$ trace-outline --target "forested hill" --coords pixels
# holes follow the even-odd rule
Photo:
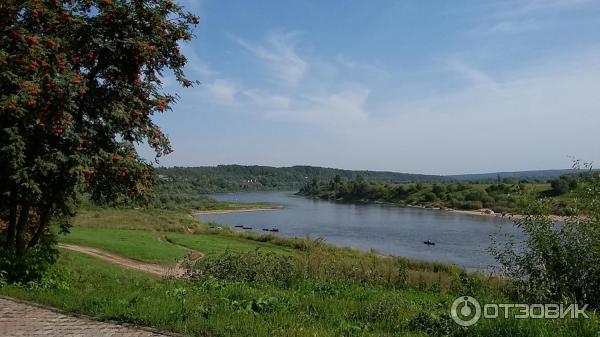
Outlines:
[[[526,171],[504,172],[487,173],[477,174],[471,174],[451,175],[446,177],[459,181],[494,181],[498,179],[498,176],[501,179],[533,180],[549,180],[557,178],[564,175],[584,173],[586,170],[576,169],[557,169],[555,170],[536,170]]]
[[[366,180],[381,183],[429,182],[443,181],[449,179],[442,176],[377,171],[357,171],[308,166],[279,167],[232,165],[220,165],[211,167],[174,167],[168,168],[160,167],[155,169],[160,181],[170,181],[169,189],[179,189],[201,193],[231,192],[240,191],[291,190],[298,190],[308,182],[314,179],[321,181],[327,181],[338,175],[343,178],[352,179],[360,175]]]

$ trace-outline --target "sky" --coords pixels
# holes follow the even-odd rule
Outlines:
[[[225,164],[243,164],[279,166],[306,165],[433,174],[452,174],[563,168],[570,167],[572,158],[600,164],[600,0],[413,1],[229,0],[180,0],[181,4],[202,18],[195,32],[196,38],[181,47],[189,61],[186,70],[188,76],[202,83],[190,89],[180,89],[168,75],[165,79],[165,90],[180,94],[180,99],[171,111],[155,118],[171,140],[175,152],[159,160],[161,166],[199,166]]]

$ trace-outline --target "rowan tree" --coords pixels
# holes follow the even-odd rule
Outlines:
[[[185,87],[193,85],[182,73],[186,60],[180,49],[180,42],[192,39],[192,29],[199,19],[170,0],[2,0],[0,4],[0,225],[0,269],[26,270],[29,259],[41,254],[45,243],[50,237],[48,230],[50,224],[56,222],[66,229],[73,214],[75,201],[81,192],[86,192],[96,201],[120,200],[124,198],[137,199],[147,196],[152,179],[151,165],[137,155],[136,143],[148,143],[159,157],[171,151],[169,141],[152,119],[153,114],[166,112],[176,100],[176,95],[165,93],[161,80],[165,76],[172,76]]]

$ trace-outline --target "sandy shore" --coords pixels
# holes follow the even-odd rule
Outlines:
[[[441,209],[443,210],[461,214],[474,215],[482,216],[495,217],[503,218],[511,220],[519,220],[524,218],[524,215],[516,214],[507,214],[503,215],[500,213],[487,213],[486,210],[467,210],[445,209]],[[569,217],[565,216],[553,215],[549,216],[552,221],[563,222],[569,219]]]
[[[468,210],[448,209],[441,209],[450,212],[457,213],[471,215],[485,216],[492,217],[497,217],[511,219],[520,219],[524,217],[521,215],[511,214],[507,214],[503,215],[500,213],[489,213],[485,211],[487,210]]]
[[[281,209],[281,207],[275,207],[271,208],[255,208],[239,209],[223,210],[219,210],[197,211],[192,211],[192,215],[202,215],[223,214],[231,213],[246,212],[267,211],[271,211]]]

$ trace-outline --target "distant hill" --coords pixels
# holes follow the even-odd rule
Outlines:
[[[359,175],[368,181],[382,183],[433,182],[456,181],[495,181],[498,177],[522,180],[550,180],[565,174],[572,174],[584,172],[580,170],[567,169],[559,170],[545,170],[454,175],[444,176],[403,173],[384,171],[352,170],[307,166],[282,167],[234,165],[220,165],[216,166],[156,168],[156,172],[159,176],[159,180],[166,183],[159,187],[164,190],[168,190],[172,193],[184,192],[191,193],[208,193],[252,191],[298,190],[314,178],[321,182],[330,180],[337,175],[349,180]]]
[[[194,190],[205,193],[247,191],[282,190],[298,190],[308,182],[315,178],[321,181],[329,180],[338,175],[344,178],[351,179],[359,175],[363,176],[367,181],[386,183],[423,182],[444,181],[449,179],[441,176],[378,171],[357,170],[359,171],[307,166],[278,167],[234,165],[218,165],[220,166],[156,168],[156,172],[162,180],[167,180],[173,182],[179,182],[182,188],[185,182],[186,187],[192,186]]]
[[[500,172],[477,174],[472,174],[450,175],[446,177],[456,180],[463,181],[480,181],[497,180],[498,176],[502,179],[508,178],[512,178],[520,180],[526,179],[529,180],[547,180],[554,179],[567,174],[576,174],[585,172],[585,170],[567,169],[557,169],[555,170],[536,170],[526,171],[504,172]]]

